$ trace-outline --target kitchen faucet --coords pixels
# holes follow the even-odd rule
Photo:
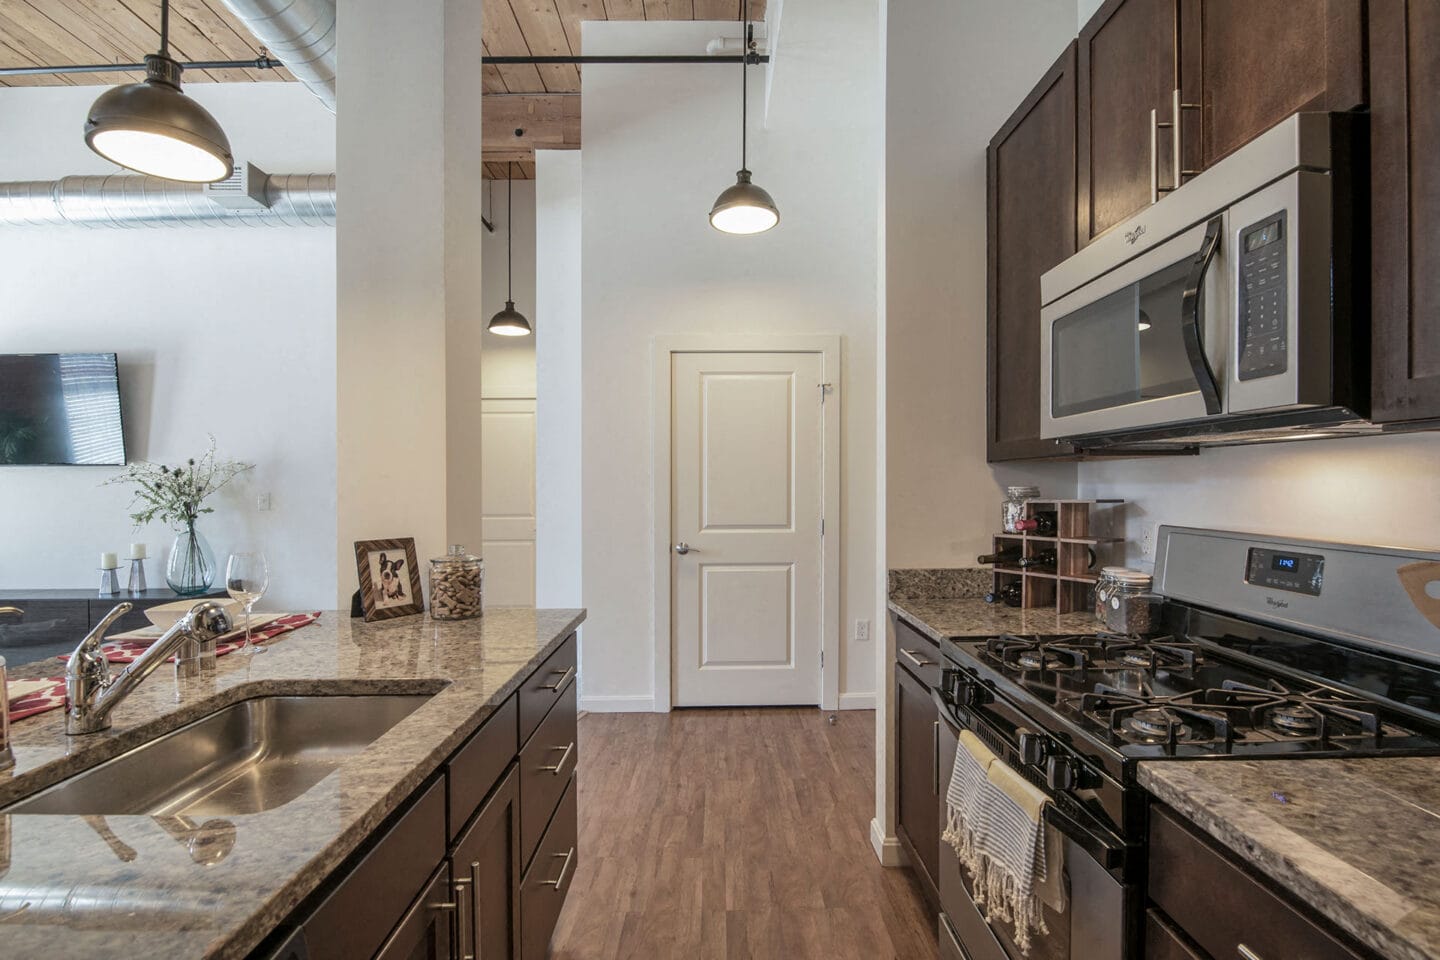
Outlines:
[[[183,656],[185,647],[203,647],[231,629],[230,619],[224,608],[214,601],[206,600],[197,603],[167,631],[117,676],[111,678],[109,662],[101,648],[106,630],[120,617],[132,609],[130,602],[119,603],[93,628],[72,654],[66,667],[66,733],[71,736],[101,732],[111,726],[110,712],[137,688],[156,667],[178,652]]]

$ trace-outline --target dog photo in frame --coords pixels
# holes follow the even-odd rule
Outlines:
[[[357,569],[364,620],[368,622],[423,613],[424,604],[414,538],[355,541]]]

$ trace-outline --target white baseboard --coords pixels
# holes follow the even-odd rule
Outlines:
[[[617,696],[581,696],[578,701],[578,710],[599,713],[645,713],[654,711],[654,698],[647,695],[619,695]]]
[[[906,862],[903,850],[897,837],[885,837],[883,830],[877,820],[871,819],[870,837],[873,849],[882,866],[889,867],[899,867],[904,866]]]
[[[876,705],[874,693],[841,693],[838,698],[838,710],[874,710]]]

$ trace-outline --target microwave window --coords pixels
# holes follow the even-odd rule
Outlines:
[[[1182,296],[1191,265],[1188,257],[1056,320],[1051,327],[1052,393],[1052,417],[1063,417],[1188,393],[1197,389],[1184,344],[1181,322]]]

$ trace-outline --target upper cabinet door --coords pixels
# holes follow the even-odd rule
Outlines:
[[[1153,124],[1170,124],[1173,111],[1173,91],[1179,88],[1178,37],[1178,0],[1107,0],[1080,32],[1078,51],[1078,243],[1082,245],[1151,204],[1153,187],[1173,187],[1171,135],[1168,128],[1152,129]]]
[[[1199,64],[1202,128],[1201,165],[1207,168],[1297,111],[1348,111],[1366,104],[1363,0],[1181,0],[1182,76],[1195,64]]]
[[[1433,0],[1369,0],[1369,34],[1371,72],[1372,248],[1372,420],[1387,422],[1440,418],[1440,229],[1440,111],[1433,100],[1440,85],[1440,4]]]
[[[987,454],[990,461],[1073,455],[1073,448],[1040,439],[1040,276],[1076,251],[1076,43],[1072,43],[992,140],[988,149],[988,343]]]

